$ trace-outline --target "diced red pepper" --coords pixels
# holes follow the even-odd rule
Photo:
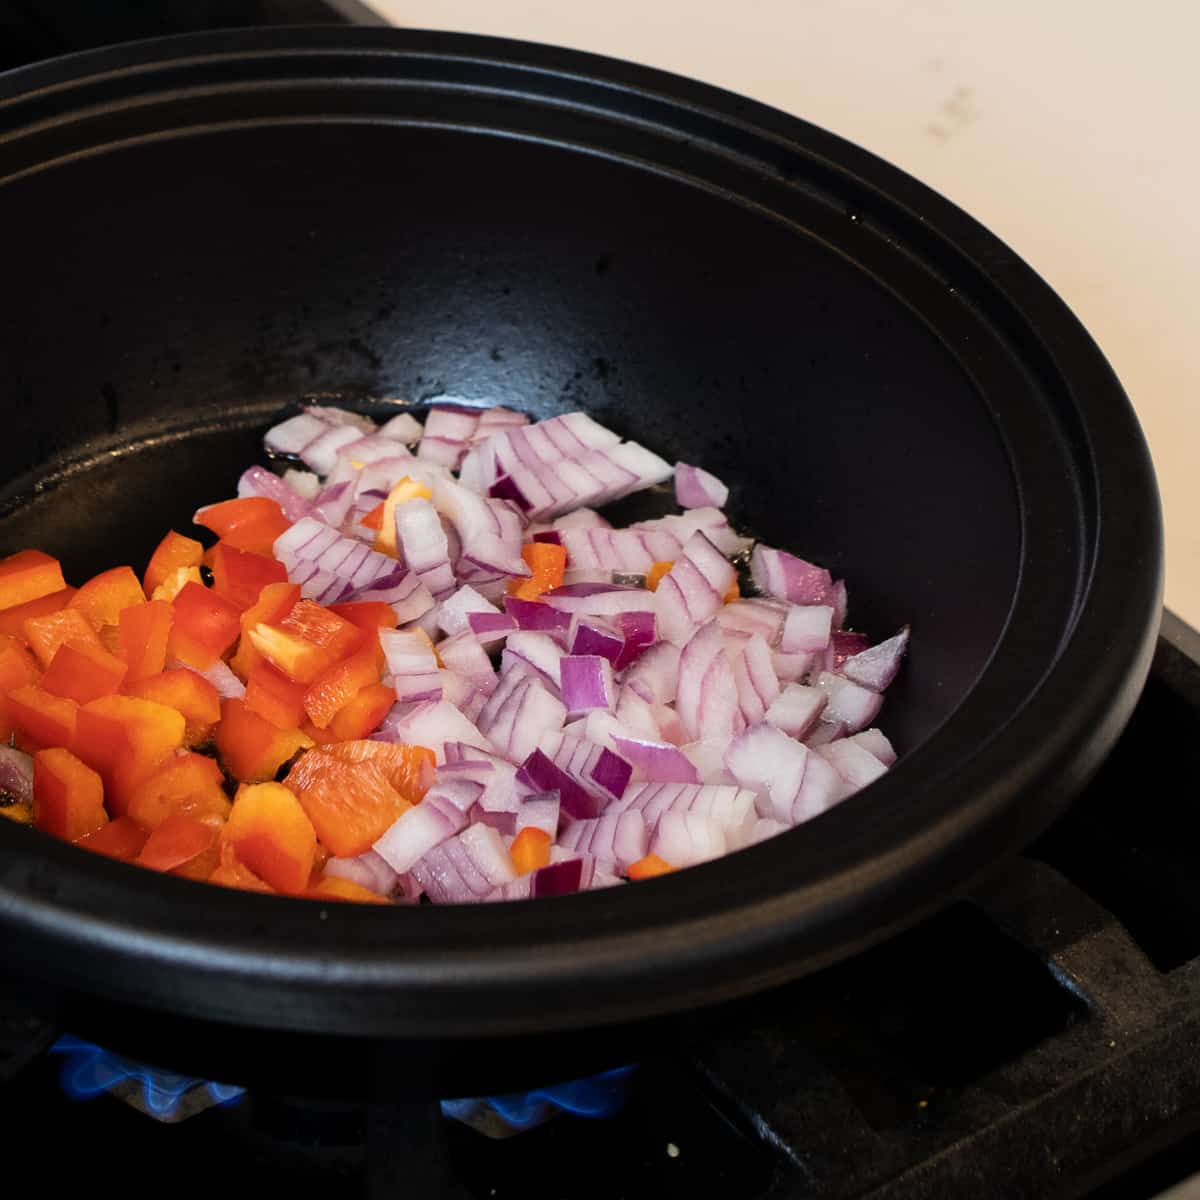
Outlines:
[[[654,561],[646,575],[646,585],[649,591],[656,591],[661,581],[670,571],[674,565],[674,560]]]
[[[386,505],[386,499],[377,505],[360,520],[359,524],[364,527],[371,530],[377,531],[381,529]]]
[[[312,740],[299,730],[282,730],[246,708],[244,700],[231,699],[223,702],[221,708],[222,718],[216,728],[215,740],[222,762],[233,777],[244,784],[272,780],[281,767],[300,750],[312,745]]]
[[[517,873],[524,874],[548,865],[550,861],[550,849],[552,841],[550,835],[541,829],[531,826],[523,829],[514,839],[510,848],[510,855]]]
[[[304,894],[307,898],[319,900],[381,904],[390,903],[386,898],[354,882],[334,876],[319,875],[313,881]]]
[[[27,618],[44,616],[65,608],[77,590],[70,586],[26,603],[0,611],[0,635],[13,636],[25,641],[24,622]]]
[[[352,741],[368,738],[371,733],[375,732],[396,701],[394,689],[381,683],[375,683],[363,688],[344,706],[334,716],[328,727],[335,741]]]
[[[174,619],[174,607],[163,600],[153,600],[131,606],[121,612],[119,622],[119,637],[120,655],[128,666],[127,680],[135,681],[159,674],[164,670],[169,638]]]
[[[337,604],[328,606],[328,610],[348,621],[365,632],[377,631],[381,629],[395,629],[399,623],[395,609],[390,605],[381,601],[356,601]]]
[[[32,655],[21,640],[13,636],[0,635],[0,740],[7,741],[13,730],[8,715],[7,692],[38,682],[40,671]]]
[[[148,829],[154,829],[172,814],[183,814],[197,818],[224,821],[229,815],[230,803],[223,789],[223,775],[217,762],[206,755],[188,752],[171,756],[145,781],[133,792],[126,814]]]
[[[71,699],[81,704],[118,691],[126,675],[126,664],[97,644],[72,640],[60,646],[41,679],[41,686],[45,691]]]
[[[295,682],[264,660],[251,670],[246,679],[245,705],[247,710],[262,717],[276,727],[282,729],[297,729],[304,720],[306,688],[304,684]]]
[[[69,607],[43,616],[27,618],[24,624],[25,638],[43,667],[48,667],[59,647],[68,641],[80,641],[89,643],[99,648],[103,647],[93,627],[78,610]]]
[[[282,621],[290,612],[300,598],[300,586],[290,583],[274,583],[266,586],[259,595],[258,601],[240,616],[241,635],[235,655],[230,660],[231,669],[244,681],[248,678],[254,667],[267,661],[255,647],[247,634],[248,630],[260,624],[274,625]]]
[[[203,582],[199,567],[179,567],[169,573],[164,580],[153,592],[150,597],[153,600],[173,603],[180,591],[190,583],[201,586]]]
[[[143,580],[145,593],[150,595],[165,582],[168,576],[181,568],[198,568],[201,564],[205,547],[198,541],[170,530],[156,548],[150,560]]]
[[[39,830],[69,841],[74,841],[98,830],[108,823],[109,818],[104,806],[103,786],[99,775],[88,767],[67,749],[50,747],[34,755],[34,824]]]
[[[398,557],[397,533],[395,513],[398,506],[414,499],[432,499],[432,493],[428,486],[405,475],[393,487],[383,504],[383,509],[380,515],[379,532],[374,545],[375,550],[394,558]]]
[[[110,821],[100,829],[77,840],[75,845],[121,861],[133,862],[141,851],[148,837],[148,831],[129,818],[122,816]]]
[[[168,706],[181,713],[186,721],[184,740],[186,746],[196,746],[207,740],[221,715],[219,693],[209,681],[188,668],[173,668],[158,675],[125,684],[126,694]]]
[[[167,817],[152,830],[136,861],[140,865],[163,872],[173,871],[190,862],[214,847],[218,836],[218,827],[188,814],[176,813]]]
[[[30,752],[46,747],[73,747],[76,733],[78,706],[74,701],[50,693],[35,685],[27,685],[10,691],[7,698],[8,719],[16,736],[18,746]]]
[[[149,778],[166,759],[183,745],[186,721],[180,712],[167,706],[133,696],[113,695],[100,698],[80,707],[73,749],[80,758],[99,773],[104,781],[106,799],[110,813],[116,816],[125,815],[129,801],[139,785]]]
[[[224,834],[225,839],[234,849],[238,858],[253,872],[276,890],[289,894],[299,894],[307,888],[313,868],[317,838],[312,823],[294,794],[282,784],[268,782],[239,787]]]
[[[66,588],[59,562],[40,550],[24,550],[0,560],[0,611],[23,605]]]
[[[287,583],[287,572],[283,565],[270,556],[238,549],[224,542],[218,542],[210,552],[210,566],[213,573],[213,591],[229,601],[241,612],[254,606],[264,588],[272,584]]]
[[[409,802],[415,804],[421,800],[432,784],[435,772],[436,756],[433,750],[422,746],[379,742],[368,739],[336,743],[324,749],[341,761],[351,764],[371,762],[384,772],[390,784]]]
[[[650,854],[631,864],[627,871],[628,877],[632,880],[643,880],[672,872],[677,869],[657,855]]]
[[[232,845],[222,840],[219,844],[219,858],[218,865],[208,878],[207,882],[234,889],[273,894],[275,890],[261,879],[238,859]]]
[[[326,728],[338,712],[344,707],[364,688],[379,681],[381,667],[377,636],[371,635],[372,642],[323,673],[310,685],[304,695],[303,706],[310,720],[319,728]]]
[[[283,620],[275,625],[263,623],[248,630],[248,636],[256,649],[286,675],[297,682],[312,683],[324,672],[354,651],[362,640],[364,633],[348,621],[308,600],[300,600]]]
[[[195,522],[213,531],[221,541],[234,548],[270,556],[275,541],[291,527],[277,502],[263,497],[246,497],[223,502],[206,507],[197,514]]]
[[[545,592],[562,585],[567,557],[565,547],[554,543],[532,542],[522,546],[522,556],[532,572],[530,578],[509,580],[508,592],[518,599],[537,600]]]
[[[340,759],[330,752],[331,746],[306,752],[292,768],[285,781],[307,813],[322,842],[336,855],[346,857],[364,853],[412,804],[392,785],[383,769],[368,759],[354,764]]]
[[[138,580],[131,567],[120,566],[101,573],[82,585],[69,602],[69,607],[79,610],[95,629],[118,624],[122,611],[134,605],[142,604],[147,599]]]
[[[201,669],[210,666],[232,646],[240,631],[239,612],[230,602],[201,585],[188,582],[173,600],[174,620],[168,644],[168,653],[191,665]]]

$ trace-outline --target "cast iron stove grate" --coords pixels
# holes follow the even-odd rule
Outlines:
[[[27,1154],[49,1192],[107,1183],[185,1195],[287,1184],[289,1195],[435,1196],[607,1200],[718,1195],[772,1200],[980,1196],[1148,1196],[1200,1162],[1200,634],[1167,615],[1149,685],[1125,737],[1077,807],[1025,856],[1003,866],[963,900],[894,939],[811,979],[687,1020],[676,1043],[634,1073],[626,1106],[604,1121],[565,1116],[507,1140],[493,1140],[428,1108],[317,1104],[252,1093],[166,1126],[108,1095],[81,1104],[64,1094],[60,1059],[46,1052],[59,1031],[16,1006],[0,1019],[0,1121],[11,1167]]]

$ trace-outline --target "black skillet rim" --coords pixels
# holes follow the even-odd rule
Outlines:
[[[749,150],[768,146],[774,165],[750,164],[790,183],[813,171],[861,213],[861,224],[907,231],[909,252],[949,267],[988,302],[988,318],[1018,332],[1024,352],[1055,379],[1080,423],[1061,466],[1083,481],[1079,510],[1085,545],[1057,659],[986,744],[962,744],[960,715],[980,699],[973,692],[947,724],[862,800],[873,816],[870,830],[848,805],[808,829],[807,882],[798,885],[791,836],[666,880],[544,904],[387,911],[236,896],[108,863],[46,840],[31,857],[27,831],[0,828],[0,923],[11,964],[81,991],[232,1024],[351,1035],[466,1037],[588,1027],[633,1019],[744,993],[805,973],[877,939],[961,887],[993,858],[1024,845],[1062,810],[1118,736],[1145,681],[1158,624],[1162,568],[1161,521],[1150,459],[1130,405],[1101,353],[1066,307],[1033,271],[970,217],[907,175],[829,133],[744,98],[670,74],[582,53],[501,39],[416,31],[316,28],[190,35],[84,53],[0,76],[0,150],[8,136],[70,120],[73,108],[169,85],[172,71],[195,83],[209,66],[235,61],[247,72],[283,55],[317,65],[358,61],[374,75],[421,61],[451,75],[484,65],[524,96],[544,87],[553,103],[609,103],[603,114],[619,124],[652,121],[673,140],[701,137],[744,170]],[[1031,580],[1021,583],[1010,626],[1038,618]],[[1026,520],[1024,554],[1047,540]],[[1003,643],[983,677],[1005,671]]]

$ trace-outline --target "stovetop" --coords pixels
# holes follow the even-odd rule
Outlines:
[[[1126,734],[1078,805],[1025,855],[1000,866],[968,895],[906,933],[812,978],[684,1020],[677,1042],[618,1079],[625,1105],[603,1120],[566,1114],[500,1141],[429,1107],[313,1103],[260,1094],[233,1094],[176,1124],[162,1124],[107,1091],[89,1100],[72,1099],[63,1083],[71,1059],[48,1051],[62,1032],[32,1013],[0,1004],[0,1128],[7,1151],[37,1163],[39,1183],[53,1190],[107,1182],[194,1192],[286,1184],[289,1195],[443,1196],[570,1200],[720,1196],[768,1200],[937,1197],[974,1193],[990,1197],[1149,1197],[1200,1164],[1200,637],[1167,613],[1151,679]]]

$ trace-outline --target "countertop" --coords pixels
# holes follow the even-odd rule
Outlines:
[[[614,0],[586,4],[573,0],[368,0],[388,23],[538,40],[630,59],[721,85],[784,109],[852,140],[910,172],[970,212],[1027,259],[1065,298],[1104,350],[1134,402],[1155,460],[1167,520],[1167,604],[1194,625],[1200,625],[1200,471],[1193,459],[1200,446],[1200,335],[1194,327],[1195,289],[1200,282],[1200,74],[1193,63],[1200,38],[1200,7],[1183,0],[1149,0],[1138,7],[1113,0],[1007,0],[1003,5],[944,0]]]

